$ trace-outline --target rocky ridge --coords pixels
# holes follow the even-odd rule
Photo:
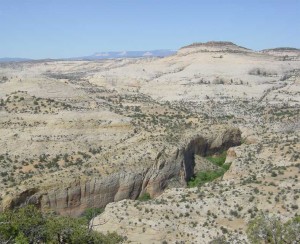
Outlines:
[[[235,44],[233,42],[221,41],[209,41],[211,42],[201,43],[194,43],[190,45],[185,46],[180,49],[179,48],[178,54],[185,54],[197,52],[213,52],[238,53],[249,53],[253,52],[252,50]]]

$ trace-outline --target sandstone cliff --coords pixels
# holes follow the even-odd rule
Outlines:
[[[173,187],[185,187],[187,182],[194,175],[195,159],[195,155],[205,156],[220,151],[225,150],[233,146],[239,145],[241,141],[241,132],[235,128],[230,128],[219,132],[215,135],[206,136],[198,135],[184,142],[182,146],[174,150],[169,156],[162,150],[157,156],[156,161],[151,168],[143,168],[137,169],[133,172],[121,172],[100,178],[95,178],[85,181],[76,181],[71,185],[67,187],[54,189],[47,191],[32,189],[23,192],[9,202],[8,207],[16,207],[25,204],[34,204],[38,206],[43,210],[50,209],[60,214],[65,215],[78,216],[83,213],[86,208],[98,207],[105,207],[108,203],[125,199],[135,199],[147,192],[153,197],[160,195],[166,188]]]

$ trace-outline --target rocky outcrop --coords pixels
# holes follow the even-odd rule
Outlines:
[[[237,53],[248,53],[253,51],[249,49],[241,46],[239,46],[231,42],[223,41],[209,41],[211,42],[201,43],[194,43],[190,45],[182,47],[178,52],[178,54],[184,54],[193,52],[197,51],[198,52],[218,52]]]
[[[101,178],[96,178],[86,181],[76,181],[70,186],[63,188],[58,188],[47,191],[40,191],[33,194],[25,194],[25,192],[21,194],[11,201],[10,206],[11,208],[26,204],[33,204],[39,207],[43,210],[52,210],[62,215],[78,216],[82,214],[86,208],[102,207],[106,206],[108,203],[118,201],[125,199],[136,199],[140,193],[143,180],[145,176],[146,170],[139,171],[126,173],[122,172]],[[27,199],[23,196],[27,195]]]
[[[276,56],[287,57],[285,58],[291,57],[295,57],[300,56],[300,49],[288,47],[279,47],[281,48],[266,49],[259,51],[265,54],[267,54]],[[289,59],[284,59],[287,60]]]
[[[6,205],[8,205],[10,209],[12,209],[21,205],[28,204],[29,202],[31,203],[35,203],[35,205],[38,205],[39,202],[37,198],[36,200],[36,195],[34,195],[40,191],[36,188],[32,188],[24,191],[19,194],[14,198],[12,199],[8,199],[8,203],[3,204]]]
[[[214,135],[207,137],[198,135],[187,141],[181,146],[168,155],[163,150],[158,154],[155,162],[152,167],[137,169],[133,172],[120,172],[101,178],[96,178],[86,181],[76,181],[70,186],[63,188],[53,189],[49,191],[37,191],[36,189],[24,192],[11,201],[10,207],[16,207],[21,205],[30,203],[38,206],[43,210],[50,209],[60,214],[65,215],[77,216],[83,213],[86,208],[99,207],[105,207],[108,203],[125,199],[135,199],[146,192],[154,197],[162,193],[166,188],[175,187],[182,187],[186,186],[188,180],[194,175],[195,159],[195,155],[204,156],[228,149],[233,146],[239,145],[241,141],[241,133],[238,129],[232,128],[223,131],[214,136]]]
[[[226,150],[231,147],[239,145],[241,142],[241,133],[238,129],[232,128],[233,129],[226,130],[220,133],[216,136],[206,137],[199,135],[195,136],[180,148],[173,152],[171,156],[167,157],[167,155],[161,155],[151,169],[147,173],[143,182],[142,193],[147,192],[153,197],[161,194],[166,187],[184,187],[194,174],[195,160],[195,155],[205,156],[216,153],[216,152]]]

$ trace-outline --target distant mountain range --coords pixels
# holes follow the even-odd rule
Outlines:
[[[125,58],[130,58],[149,57],[164,57],[172,55],[176,53],[176,51],[174,50],[151,50],[149,51],[135,51],[109,52],[102,52],[96,53],[92,55],[83,57],[73,58],[74,59],[93,60],[106,59]]]
[[[160,50],[140,51],[122,51],[102,52],[98,52],[88,56],[77,57],[56,59],[39,59],[42,60],[100,60],[107,59],[130,58],[154,57],[164,57],[172,55],[177,53],[177,50],[164,49]],[[237,45],[231,42],[222,42],[210,41],[212,42],[200,43],[194,43],[190,45],[181,48],[179,51],[183,49],[189,48],[200,47],[208,48],[217,47],[224,47],[228,49],[232,49],[243,50],[253,52],[272,53],[272,55],[278,55],[283,53],[281,52],[290,53],[299,53],[300,49],[287,47],[274,48],[270,49],[266,49],[259,51],[254,51]],[[15,58],[5,57],[0,59],[0,63],[7,62],[15,62],[30,61],[34,61],[34,59],[22,58]]]
[[[130,58],[151,57],[164,57],[172,55],[176,53],[176,51],[174,50],[152,50],[148,51],[123,51],[103,52],[98,52],[94,54],[88,56],[69,58],[63,58],[58,60],[98,60],[107,59],[126,58]],[[13,62],[30,61],[34,59],[20,58],[12,58],[6,57],[4,58],[0,58],[0,62]]]
[[[22,58],[17,58],[3,57],[5,58],[0,58],[0,63],[3,62],[20,62],[25,61],[29,61],[32,59]]]

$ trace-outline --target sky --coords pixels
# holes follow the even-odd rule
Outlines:
[[[133,50],[176,49],[195,42],[218,41],[231,41],[239,45],[256,50],[285,46],[300,48],[300,0],[0,0],[0,57],[47,58],[59,58],[74,57],[90,55],[96,52]]]

